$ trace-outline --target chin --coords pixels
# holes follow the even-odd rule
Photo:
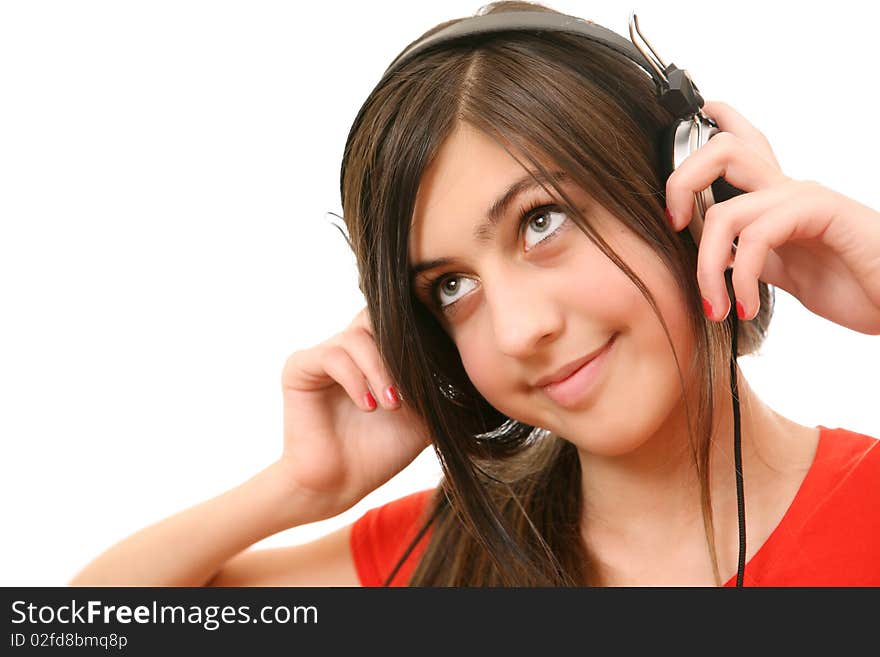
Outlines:
[[[603,421],[601,417],[594,415],[586,422],[582,428],[570,427],[566,430],[557,432],[560,436],[573,443],[578,449],[592,455],[610,458],[620,457],[637,451],[647,443],[651,433],[637,415],[631,414],[615,414],[616,420]]]
[[[597,436],[585,437],[578,439],[573,439],[563,436],[575,444],[579,451],[583,451],[595,456],[599,456],[609,458],[621,457],[636,451],[644,444],[644,440],[635,439],[630,441],[626,440],[621,440],[620,436],[611,437],[607,440],[596,440]]]

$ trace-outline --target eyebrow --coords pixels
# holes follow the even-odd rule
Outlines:
[[[552,171],[549,178],[544,176],[542,172],[534,171],[515,181],[495,200],[487,211],[485,220],[474,229],[473,237],[476,242],[482,244],[493,240],[496,226],[508,211],[509,207],[519,196],[528,191],[541,187],[541,183],[548,183],[552,180],[559,182],[569,179],[566,171]],[[410,267],[410,275],[411,279],[425,271],[449,264],[452,260],[449,258],[437,258],[418,263]]]

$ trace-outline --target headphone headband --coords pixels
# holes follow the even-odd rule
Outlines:
[[[607,47],[628,58],[645,71],[654,82],[660,102],[677,118],[688,118],[699,112],[704,102],[697,89],[685,71],[679,69],[673,64],[667,66],[659,59],[651,46],[645,41],[655,60],[648,59],[643,49],[611,30],[587,20],[569,15],[539,11],[513,11],[479,15],[464,18],[412,44],[394,59],[385,71],[377,87],[397,69],[418,55],[436,46],[495,32],[563,32],[583,37]],[[630,33],[634,41],[634,31],[639,33],[636,16],[632,14],[630,20]]]
[[[634,47],[632,43],[611,30],[581,18],[539,11],[513,11],[481,15],[465,18],[443,29],[410,46],[391,63],[386,71],[386,75],[419,53],[436,45],[485,33],[509,31],[545,31],[566,32],[584,37],[602,44],[631,59],[653,77],[653,70],[643,55]]]

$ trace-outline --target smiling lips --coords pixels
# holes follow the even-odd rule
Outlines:
[[[601,353],[610,343],[616,335],[597,349],[585,356],[562,367],[552,374],[543,377],[534,383],[535,387],[544,387],[548,385],[560,382],[566,379]]]

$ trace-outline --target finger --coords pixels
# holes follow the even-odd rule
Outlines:
[[[794,239],[802,239],[816,236],[821,230],[819,218],[813,211],[811,198],[807,195],[792,197],[788,202],[776,205],[770,208],[757,219],[744,228],[740,234],[737,251],[733,266],[732,280],[737,299],[742,306],[742,319],[753,319],[759,310],[758,280],[770,251]]]
[[[364,374],[373,393],[374,398],[380,402],[385,409],[393,410],[399,407],[399,398],[393,383],[381,358],[372,335],[360,326],[349,330],[346,334],[345,348],[357,366]]]
[[[376,409],[375,397],[370,390],[367,379],[347,350],[340,345],[330,345],[323,351],[322,364],[324,371],[342,387],[353,401],[364,411],[370,412]]]
[[[725,280],[725,271],[734,264],[736,252],[733,247],[733,241],[743,229],[774,206],[788,202],[794,192],[794,188],[783,185],[734,197],[710,207],[706,214],[706,219],[698,250],[697,277],[702,296],[709,301],[713,309],[713,319],[723,320],[731,308]],[[790,283],[781,260],[775,253],[771,253],[759,279],[767,283],[790,290]]]
[[[756,147],[777,169],[781,168],[766,136],[742,115],[729,105],[720,101],[706,101],[702,107],[703,113],[714,120],[720,131],[733,133]]]
[[[324,389],[333,385],[341,385],[353,402],[366,411],[373,411],[376,407],[375,398],[371,401],[366,394],[371,392],[363,374],[340,344],[329,342],[321,346],[295,352],[287,359],[282,372],[282,391],[286,394],[287,390],[309,392]]]
[[[666,182],[666,204],[673,217],[673,225],[676,231],[683,229],[691,220],[694,206],[694,195],[709,187],[719,177],[723,177],[728,183],[746,192],[757,191],[790,179],[762,158],[756,156],[755,148],[731,133],[720,132],[704,145],[692,153],[671,173]]]

